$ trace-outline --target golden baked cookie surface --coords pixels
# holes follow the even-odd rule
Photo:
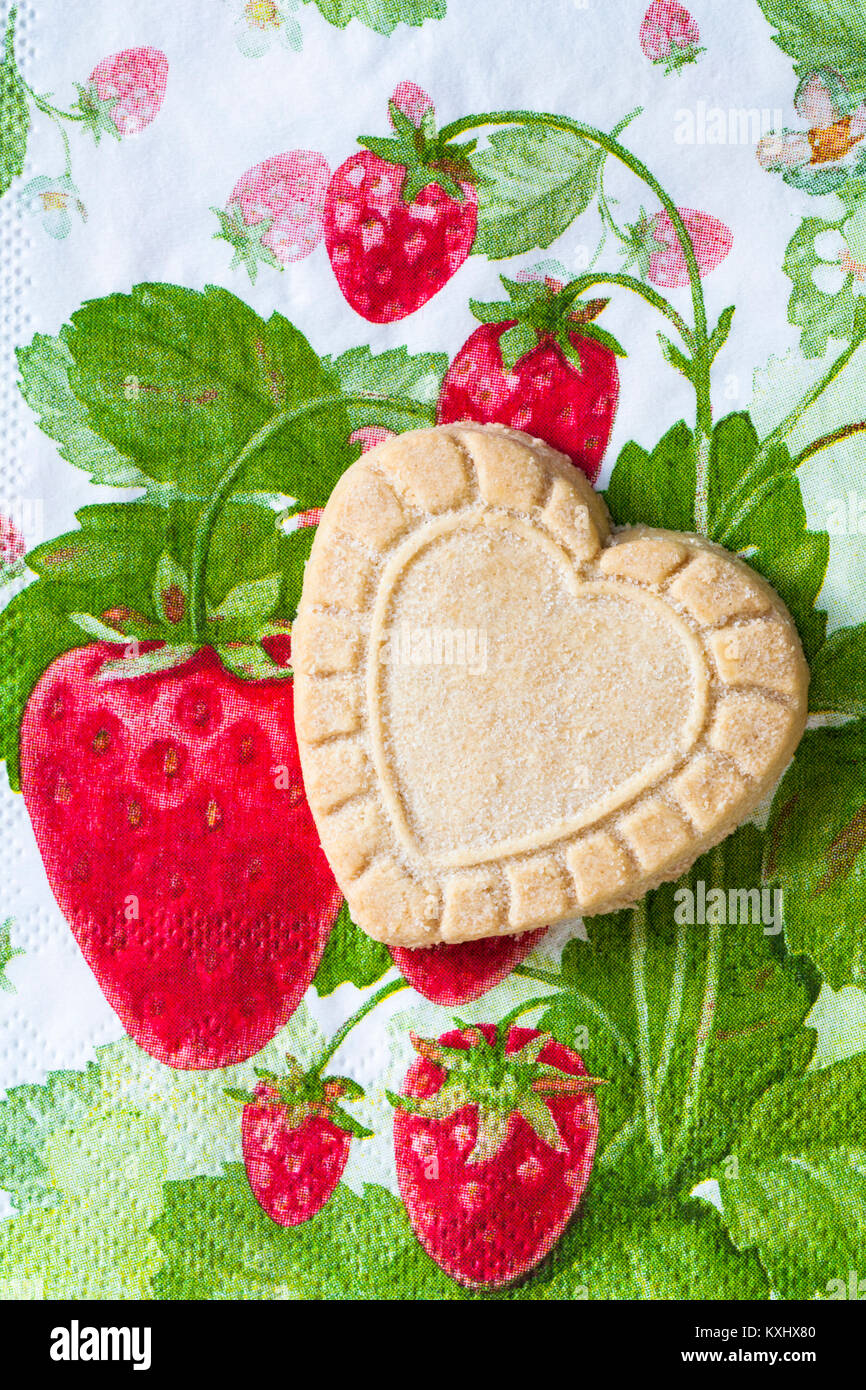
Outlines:
[[[419,431],[396,438],[363,456],[342,478],[323,514],[308,567],[293,642],[296,724],[307,793],[326,853],[355,920],[376,939],[411,947],[519,931],[628,904],[660,881],[676,876],[743,819],[780,775],[804,729],[808,673],[794,626],[776,594],[745,565],[700,538],[639,528],[613,533],[602,500],[567,459],[529,437],[500,428],[465,425]]]

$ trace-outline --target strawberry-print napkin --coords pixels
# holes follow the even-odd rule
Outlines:
[[[866,12],[859,0],[743,0],[735,7],[671,0],[339,0],[93,0],[87,7],[40,0],[6,7],[0,78],[0,760],[0,1297],[7,1299],[742,1299],[859,1297],[866,1277],[862,1112],[866,1059],[863,924],[866,913],[866,471]],[[603,491],[614,520],[703,533],[755,566],[788,603],[812,669],[810,729],[774,796],[717,850],[630,910],[518,938],[391,954],[353,924],[320,847],[304,792],[292,720],[291,625],[317,520],[339,475],[365,450],[401,431],[466,418],[503,423],[549,440]]]

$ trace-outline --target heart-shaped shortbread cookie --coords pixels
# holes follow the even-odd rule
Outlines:
[[[296,725],[307,794],[328,858],[355,920],[372,936],[391,944],[419,946],[523,931],[578,915],[614,910],[680,872],[740,823],[780,775],[804,730],[808,673],[794,625],[776,593],[746,565],[699,537],[638,527],[613,533],[602,500],[568,459],[527,436],[495,426],[453,426],[407,433],[369,452],[345,473],[325,509],[312,550],[293,638]]]

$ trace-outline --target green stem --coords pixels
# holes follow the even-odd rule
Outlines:
[[[693,1062],[683,1103],[680,1125],[671,1152],[671,1169],[675,1166],[679,1154],[687,1139],[695,1106],[699,1095],[702,1077],[713,1029],[718,989],[722,942],[722,932],[720,924],[711,924],[708,937],[705,982]],[[721,875],[722,859],[718,847],[712,854],[710,877],[716,883]]]
[[[84,114],[64,110],[55,106],[45,97],[37,93],[26,81],[21,74],[19,68],[19,76],[22,84],[37,108],[44,114],[56,121],[62,121],[81,122],[87,119]]]
[[[665,1082],[672,1058],[682,1012],[686,968],[688,953],[688,937],[685,924],[681,923],[677,925],[676,944],[667,1014],[663,1033],[661,1053],[655,1073],[654,1089],[657,1102]]]
[[[780,486],[784,487],[789,481],[791,475],[779,472],[771,475],[745,500],[728,520],[729,507],[725,507],[725,514],[721,516],[714,529],[714,539],[723,546],[730,548],[738,526],[762,504]]]
[[[306,416],[322,410],[348,405],[362,406],[383,405],[421,418],[424,423],[430,424],[430,413],[427,407],[410,399],[384,396],[373,399],[368,395],[341,393],[315,399],[291,410],[283,411],[269,419],[248,441],[242,450],[224,471],[199,518],[193,544],[190,581],[190,619],[192,641],[199,644],[202,640],[206,622],[206,573],[208,553],[213,532],[227,497],[248,463],[273,435]]]
[[[570,281],[563,289],[574,292],[575,297],[598,285],[607,285],[623,287],[638,295],[670,321],[689,348],[693,348],[693,333],[680,314],[654,289],[638,279],[623,272],[598,272],[590,271]]]
[[[568,984],[560,976],[524,965],[514,968],[513,974],[548,984],[571,995],[596,1016],[609,1033],[618,1047],[630,1064],[634,1064],[634,1052],[626,1039],[607,1012],[590,996]]]
[[[659,1175],[664,1176],[665,1151],[659,1124],[653,1080],[648,1006],[646,990],[647,912],[646,900],[644,900],[634,908],[631,942],[631,958],[634,1002],[637,1027],[639,1075],[647,1136],[655,1158]]]
[[[861,432],[866,431],[866,421],[860,421],[842,427],[818,438],[804,448],[794,459],[794,467],[798,468],[809,458],[816,454]]]
[[[351,1031],[385,999],[409,986],[402,977],[389,982],[368,999],[336,1032],[315,1065],[315,1069],[320,1075]]]
[[[596,145],[622,163],[651,190],[667,213],[679,242],[690,280],[694,321],[693,339],[694,383],[696,395],[696,425],[697,475],[698,485],[695,508],[695,523],[698,530],[706,530],[709,451],[712,420],[709,336],[706,309],[697,261],[691,238],[673,201],[645,164],[610,135],[597,128],[561,115],[520,110],[476,114],[453,121],[440,132],[443,140],[449,140],[478,127],[498,125],[519,125],[564,131]]]
[[[550,1003],[552,996],[546,995],[544,996],[537,996],[516,1006],[498,1022],[497,1027],[500,1031],[504,1029],[507,1037],[507,1031],[514,1022],[525,1014]]]
[[[859,300],[856,312],[852,340],[821,378],[762,442],[762,450],[766,453],[774,444],[782,442],[796,426],[802,417],[844,368],[848,363],[855,352],[862,344],[864,331],[866,327],[866,307]]]

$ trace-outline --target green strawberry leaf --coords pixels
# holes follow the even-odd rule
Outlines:
[[[228,291],[212,286],[202,292],[157,283],[135,286],[130,294],[115,294],[85,303],[59,335],[73,360],[67,372],[72,392],[87,412],[87,425],[148,477],[196,497],[208,496],[226,470],[259,431],[298,407],[339,393],[339,383],[325,370],[304,336],[278,313],[266,321]],[[322,506],[356,450],[348,443],[349,421],[340,406],[331,404],[273,432],[252,455],[243,477],[243,490],[262,489],[290,495],[304,508]]]
[[[320,997],[328,996],[342,984],[348,982],[359,988],[366,988],[381,979],[394,964],[386,947],[370,938],[352,922],[347,904],[344,902],[333,928],[312,985]]]
[[[631,441],[624,446],[615,464],[605,497],[615,522],[621,525],[643,524],[654,527],[686,531],[694,531],[694,504],[696,477],[694,446],[692,433],[682,421],[671,428],[651,453]]]
[[[487,148],[472,154],[471,162],[478,179],[478,229],[472,252],[498,259],[551,245],[589,205],[595,193],[602,156],[596,147],[573,133],[545,127],[512,127],[492,133]]]
[[[17,67],[14,52],[14,34],[17,10],[14,6],[9,13],[5,34],[4,57],[0,65],[0,197],[6,192],[14,178],[22,173],[30,124],[30,116],[26,92]]]
[[[16,993],[15,987],[5,974],[7,967],[12,960],[25,954],[23,950],[12,945],[11,938],[11,931],[13,924],[13,919],[9,918],[0,924],[0,990],[9,993]]]
[[[809,702],[811,710],[821,712],[832,711],[853,716],[866,716],[866,623],[852,627],[839,629],[832,634],[818,651],[812,663]]]
[[[757,1252],[779,1298],[862,1298],[858,1275],[866,1266],[866,1128],[862,1098],[866,1077],[866,1055],[861,1055],[774,1085],[759,1099],[730,1156],[721,1164],[719,1176],[725,1222],[736,1247]],[[853,1293],[849,1287],[849,1272],[855,1271]]]
[[[515,1286],[492,1291],[467,1291],[436,1267],[416,1239],[400,1200],[380,1186],[366,1185],[360,1197],[341,1184],[325,1208],[304,1225],[283,1229],[267,1218],[252,1197],[242,1165],[228,1165],[222,1177],[166,1184],[164,1212],[152,1229],[164,1262],[155,1282],[158,1297],[165,1299],[348,1300],[506,1300],[768,1298],[769,1285],[755,1253],[738,1254],[727,1236],[717,1212],[703,1204],[667,1202],[651,1208],[629,1208],[607,1201],[603,1186],[591,1184],[580,1214],[539,1270]]]
[[[4,1280],[41,1280],[45,1299],[113,1298],[136,1299],[152,1297],[152,1280],[162,1260],[148,1228],[161,1211],[166,1162],[165,1145],[157,1122],[120,1107],[109,1113],[77,1118],[70,1128],[53,1128],[44,1138],[40,1152],[45,1174],[61,1202],[49,1211],[33,1207],[9,1221],[0,1222],[0,1275]]]
[[[866,94],[866,59],[863,41],[863,10],[860,0],[757,0],[768,22],[775,29],[774,42],[794,60],[795,70],[800,77],[806,77],[820,67],[827,67],[838,71],[855,97]]]
[[[419,28],[427,19],[440,20],[446,16],[447,0],[303,0],[308,4],[314,4],[324,19],[334,27],[345,28],[354,18],[378,34],[389,35],[400,24]]]
[[[708,486],[709,538],[740,554],[774,586],[790,610],[809,659],[824,641],[827,616],[814,608],[830,561],[828,533],[808,531],[805,511],[793,461],[784,445],[763,449],[748,414],[739,412],[720,420],[712,437]]]
[[[775,795],[768,828],[765,867],[766,879],[782,888],[786,937],[793,950],[808,952],[834,990],[849,984],[866,985],[863,928],[866,905],[866,721],[858,720],[838,728],[820,728],[807,732]]]
[[[725,1152],[756,1099],[770,1084],[807,1066],[816,1036],[803,1023],[817,993],[816,981],[797,961],[786,956],[775,903],[769,890],[761,898],[762,835],[748,824],[700,860],[675,884],[663,885],[632,910],[587,920],[588,941],[571,940],[562,958],[562,993],[537,1025],[579,1050],[591,1074],[610,1079],[597,1093],[604,1139],[595,1167],[620,1185],[624,1201],[670,1189],[686,1193]]]
[[[827,615],[814,609],[829,560],[829,538],[825,532],[809,532],[794,463],[784,444],[763,449],[748,414],[739,411],[719,421],[713,431],[707,480],[707,537],[741,555],[773,585],[789,607],[809,658],[824,642]],[[696,461],[693,434],[681,421],[670,430],[650,454],[633,442],[626,445],[617,460],[605,497],[615,521],[620,524],[640,524],[686,531],[695,530]]]
[[[124,487],[149,485],[145,474],[94,429],[84,405],[77,399],[69,384],[69,373],[74,364],[71,354],[61,338],[37,334],[29,345],[17,350],[22,394],[33,411],[42,430],[58,443],[61,456],[71,464],[90,473],[93,483]],[[126,389],[131,391],[135,389],[130,383]]]
[[[793,281],[788,310],[788,321],[800,330],[800,346],[805,357],[822,357],[826,351],[830,337],[850,342],[855,334],[855,314],[858,302],[853,292],[851,275],[843,276],[841,286],[827,291],[819,289],[812,274],[822,266],[829,272],[833,265],[821,258],[816,247],[816,239],[824,233],[841,229],[841,222],[830,222],[813,216],[804,220],[788,244],[784,264],[785,274]]]
[[[448,367],[448,356],[444,353],[426,353],[410,354],[406,347],[398,347],[375,354],[365,345],[349,350],[337,357],[323,358],[323,369],[336,378],[345,393],[371,397],[369,406],[352,401],[346,408],[352,429],[379,425],[398,433],[436,422],[436,405],[443,377]],[[405,407],[395,403],[394,397],[417,403],[417,409],[409,413]]]
[[[10,1194],[19,1214],[33,1207],[54,1207],[62,1201],[62,1194],[50,1169],[46,1153],[46,1143],[55,1131],[70,1131],[83,1124],[100,1098],[99,1067],[89,1062],[83,1071],[60,1071],[49,1073],[44,1085],[22,1085],[10,1088],[0,1106],[0,1187]]]

